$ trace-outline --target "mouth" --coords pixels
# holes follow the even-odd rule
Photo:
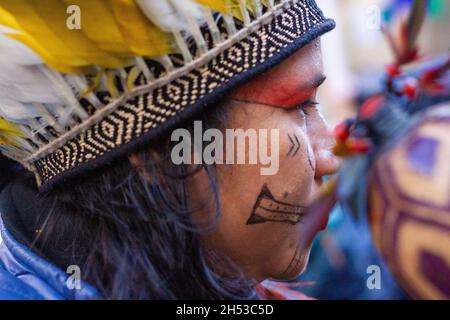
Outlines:
[[[325,182],[322,178],[315,181],[317,185],[318,194],[315,199],[310,205],[307,213],[317,220],[317,225],[319,230],[323,230],[327,227],[329,219],[331,212],[337,201],[335,193],[327,191],[331,188],[331,191],[334,184],[333,180],[329,180]]]
[[[312,242],[318,233],[326,229],[329,219],[330,211],[312,212],[309,209],[307,215],[304,220],[303,225],[305,231],[303,231],[306,238],[307,243],[312,243]]]
[[[327,227],[331,211],[336,201],[334,197],[330,197],[328,198],[320,198],[315,201],[309,206],[304,220],[304,224],[306,231],[308,240],[312,241],[317,234],[322,231]]]
[[[319,225],[320,230],[319,228],[320,232],[321,231],[325,230],[328,224],[329,220],[330,212],[326,212],[328,213],[322,215],[321,219],[321,223]]]
[[[318,231],[322,231],[323,230],[327,227],[331,210],[314,210],[310,207],[307,214],[310,217],[308,217],[311,221],[311,227]]]

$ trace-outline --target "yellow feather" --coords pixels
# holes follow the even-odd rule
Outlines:
[[[61,60],[72,66],[76,66],[78,67],[86,65],[87,61],[74,54],[72,50],[68,49],[64,42],[57,38],[53,32],[45,25],[45,23],[28,3],[26,0],[2,0],[1,5],[14,16],[19,26],[19,30],[23,30],[25,34],[30,36],[33,40],[50,53],[53,58]]]
[[[121,68],[129,64],[130,60],[133,56],[153,57],[176,52],[175,42],[172,35],[161,31],[144,14],[134,0],[14,0],[0,0],[0,24],[5,25],[18,32],[7,35],[28,46],[40,56],[49,67],[64,73],[86,73],[93,64],[105,68]],[[194,0],[199,3],[221,13],[230,13],[238,19],[243,20],[240,3],[244,4],[251,14],[255,11],[254,0]],[[81,29],[70,30],[66,24],[70,15],[66,12],[68,5],[79,5],[81,14]]]
[[[222,13],[226,13],[229,12],[229,9],[227,5],[227,1],[225,0],[193,0],[200,4],[204,6],[208,7],[214,10]]]
[[[73,66],[66,64],[64,60],[61,60],[54,56],[50,55],[48,51],[43,48],[37,41],[25,33],[20,33],[18,34],[6,34],[6,35],[19,41],[26,45],[40,56],[45,63],[50,67],[60,72],[65,73],[78,74],[87,72],[86,68]]]
[[[0,2],[0,25],[3,25],[8,27],[12,29],[16,29],[16,30],[20,29],[20,27],[15,19],[13,15],[12,15],[7,11],[3,8],[2,7]]]
[[[84,92],[83,91],[80,97],[83,98],[94,91],[100,86],[102,78],[104,75],[104,70],[100,70],[100,71],[96,73],[90,82],[91,82],[90,86],[88,86]]]
[[[230,13],[236,18],[242,21],[243,17],[239,3],[240,3],[240,0],[193,0],[202,5],[210,8],[216,11],[226,14]],[[255,4],[253,0],[241,0],[244,4],[246,8],[251,12],[249,13],[255,13]]]
[[[153,57],[175,52],[174,40],[172,36],[159,30],[152,22],[148,20],[134,0],[104,0],[100,1],[84,0],[0,0],[0,5],[4,7],[0,13],[0,24],[8,26],[18,32],[7,35],[22,42],[33,50],[51,67],[63,73],[79,73],[85,71],[85,67],[95,65],[105,68],[120,68],[128,65],[133,56]],[[81,15],[81,29],[67,29],[67,20],[70,16],[66,12],[68,5],[79,5]]]
[[[62,61],[54,58],[37,42],[29,35],[21,29],[15,18],[10,13],[0,6],[0,24],[8,27],[14,30],[16,33],[10,33],[5,35],[18,41],[23,43],[35,52],[51,67],[62,72],[69,73],[79,73],[82,71],[81,69],[72,67],[66,64]]]
[[[112,98],[115,98],[119,96],[119,92],[115,84],[115,78],[116,76],[114,71],[107,71],[105,77],[106,75],[106,83],[108,90],[109,93],[111,94]]]
[[[65,5],[77,5],[80,9],[82,17],[82,26],[81,31],[100,48],[111,53],[125,56],[129,56],[131,53],[118,25],[115,18],[112,6],[110,1],[82,0],[65,0]]]
[[[115,18],[132,54],[149,57],[158,56],[174,52],[173,41],[172,36],[159,30],[153,23],[149,21],[134,0],[110,0]]]
[[[11,138],[16,137],[23,137],[23,136],[22,132],[11,123],[2,118],[0,118],[0,145],[2,144],[6,144],[10,145],[14,144]]]
[[[129,75],[127,81],[127,86],[128,90],[132,90],[135,86],[135,83],[141,73],[140,69],[137,67],[135,66],[130,70]]]
[[[103,67],[117,68],[125,65],[125,61],[119,59],[98,48],[95,43],[91,41],[85,36],[81,30],[77,29],[70,30],[67,26],[68,13],[66,13],[67,7],[62,1],[56,0],[42,0],[38,1],[28,0],[2,0],[2,4],[16,19],[21,28],[30,35],[47,50],[50,54],[72,66],[77,67],[87,66],[93,64],[99,65]]]

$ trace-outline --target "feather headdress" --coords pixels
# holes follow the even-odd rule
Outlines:
[[[35,173],[40,184],[49,185],[55,178],[71,176],[83,169],[94,168],[130,151],[152,139],[154,135],[175,126],[180,121],[234,87],[276,64],[315,38],[334,27],[334,21],[325,19],[313,0],[38,0],[0,0],[0,149],[4,155],[18,161]]]

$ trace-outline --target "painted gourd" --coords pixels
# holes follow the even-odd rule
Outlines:
[[[396,145],[380,155],[371,167],[369,185],[369,219],[374,241],[400,285],[414,298],[425,299],[450,299],[450,104],[432,108],[420,115],[421,118]]]

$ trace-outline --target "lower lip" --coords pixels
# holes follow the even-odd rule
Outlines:
[[[328,214],[325,214],[321,220],[322,220],[320,226],[320,230],[322,230],[326,229],[326,228],[328,224],[330,213],[326,213]]]
[[[313,240],[317,234],[319,232],[327,228],[330,212],[323,212],[325,213],[320,213],[320,215],[312,215],[311,213],[304,218],[306,218],[304,222],[305,228],[307,229],[309,241]]]

